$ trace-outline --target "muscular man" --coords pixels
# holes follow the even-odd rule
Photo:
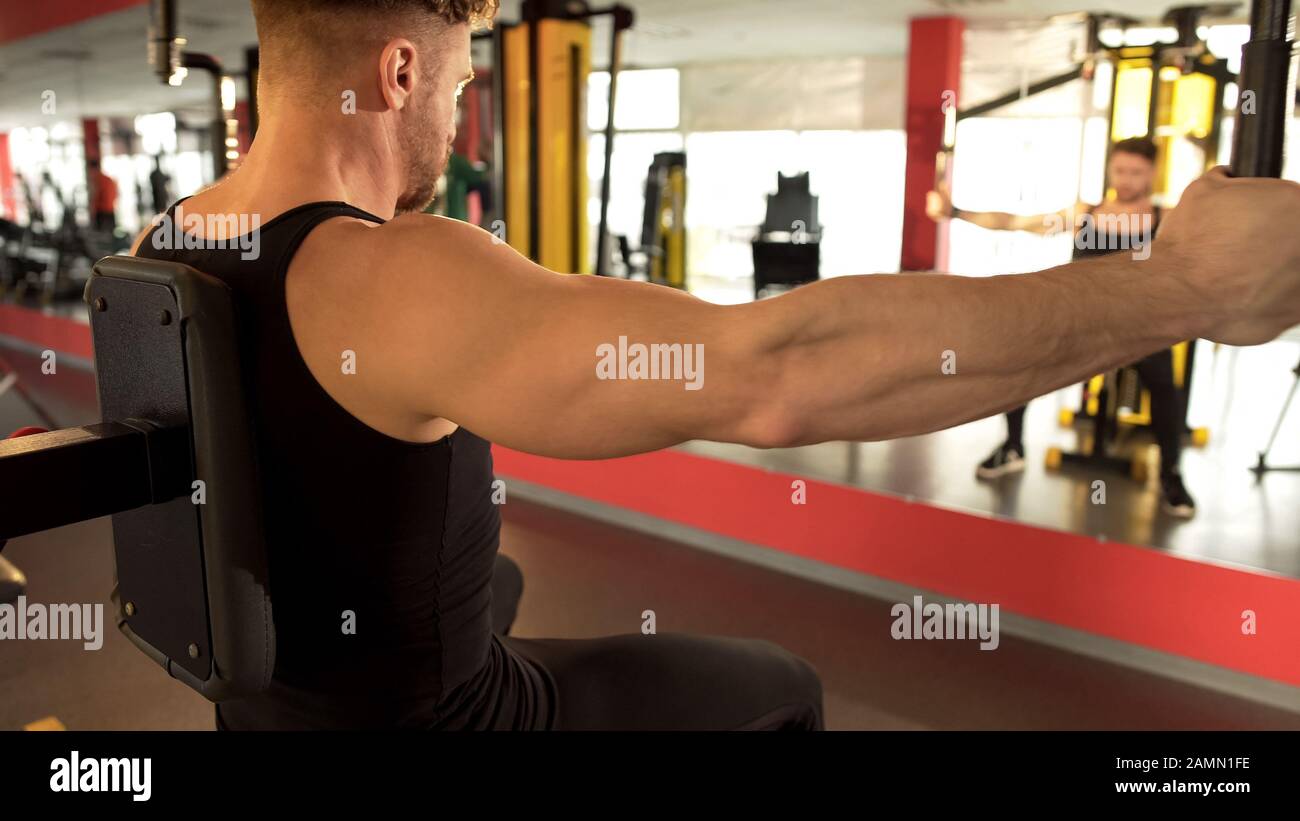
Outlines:
[[[930,194],[927,211],[933,219],[962,219],[990,230],[1019,230],[1042,234],[1074,230],[1074,260],[1125,251],[1139,260],[1144,259],[1161,220],[1161,209],[1152,202],[1157,148],[1152,140],[1136,137],[1115,143],[1108,162],[1107,179],[1116,196],[1095,206],[1081,202],[1053,214],[1021,215],[997,212],[978,212],[954,208],[947,191],[943,187]],[[1195,512],[1195,503],[1182,482],[1180,464],[1186,413],[1185,397],[1174,383],[1172,350],[1164,347],[1132,364],[1151,397],[1151,424],[1161,455],[1160,484],[1164,511],[1179,518],[1191,518]],[[992,479],[1024,469],[1023,426],[1026,406],[1021,406],[1006,413],[1008,434],[1006,441],[976,468],[978,477]]]
[[[918,434],[983,417],[1191,336],[1255,345],[1300,322],[1300,241],[1286,216],[1300,209],[1300,186],[1212,175],[1189,190],[1178,212],[1170,215],[1141,277],[1127,256],[1099,258],[1032,275],[994,278],[866,276],[831,279],[761,303],[718,307],[666,286],[545,271],[474,225],[421,214],[451,149],[458,93],[470,79],[470,28],[495,12],[493,0],[253,0],[261,50],[259,135],[240,169],[170,212],[206,247],[168,250],[155,231],[140,237],[140,256],[180,260],[227,281],[236,297],[259,451],[279,650],[272,688],[257,698],[219,705],[218,725],[233,728],[398,726],[428,728],[814,728],[822,726],[821,683],[809,664],[768,642],[639,632],[594,640],[528,639],[493,634],[490,610],[499,520],[492,498],[489,441],[534,454],[570,459],[597,459],[647,452],[696,438],[779,448],[831,440],[875,440]],[[625,344],[674,344],[698,354],[689,382],[670,369],[657,379],[608,378],[642,371],[607,366]],[[261,214],[255,260],[227,217]],[[629,605],[633,620],[650,602]],[[339,629],[345,611],[356,630]]]

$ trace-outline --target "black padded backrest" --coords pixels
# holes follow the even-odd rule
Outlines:
[[[778,187],[776,195],[768,195],[766,216],[761,231],[767,233],[792,232],[792,226],[800,223],[808,234],[817,234],[820,229],[818,207],[818,198],[811,193],[810,172],[789,176],[778,173]]]
[[[213,702],[255,694],[267,688],[274,670],[275,642],[253,432],[241,374],[233,295],[220,280],[179,264],[112,255],[97,262],[86,288],[95,347],[96,374],[103,418],[189,439],[189,481],[167,483],[183,491],[174,498],[113,516],[117,583],[114,593],[120,627],[132,642],[176,677]]]

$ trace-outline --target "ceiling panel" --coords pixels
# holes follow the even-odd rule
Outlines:
[[[983,26],[1007,20],[1037,20],[1078,9],[1080,0],[661,0],[633,0],[639,23],[628,39],[625,58],[629,65],[656,66],[723,60],[759,60],[779,57],[867,55],[902,55],[907,47],[907,19],[917,15],[960,14]],[[107,116],[175,109],[201,116],[210,87],[196,76],[179,89],[161,85],[148,70],[145,53],[148,7],[138,6],[0,46],[0,131],[88,115]],[[195,51],[213,53],[234,69],[242,69],[244,48],[256,41],[250,10],[243,0],[180,0],[180,30]],[[1156,17],[1179,0],[1128,0],[1107,5],[1129,14]],[[54,91],[57,108],[53,118],[42,113],[43,93]],[[518,0],[503,2],[503,19],[517,18]],[[597,44],[605,42],[604,29],[597,30]]]

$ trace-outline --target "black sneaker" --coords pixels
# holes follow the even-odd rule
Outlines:
[[[1021,448],[1004,443],[977,467],[977,477],[983,479],[995,479],[1008,474],[1022,472],[1025,466],[1023,455]]]
[[[1196,506],[1194,501],[1184,486],[1180,475],[1173,474],[1162,478],[1161,483],[1162,506],[1165,512],[1178,518],[1189,519],[1195,515]]]

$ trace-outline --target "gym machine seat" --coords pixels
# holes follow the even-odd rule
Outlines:
[[[0,497],[6,501],[0,520],[0,540],[111,514],[117,579],[112,595],[119,628],[140,649],[173,676],[214,702],[255,694],[267,688],[274,668],[275,643],[254,442],[241,373],[233,299],[223,282],[181,264],[114,256],[96,262],[84,293],[90,312],[102,423],[0,441]]]
[[[778,187],[776,195],[768,195],[765,221],[752,244],[755,298],[761,298],[768,285],[794,287],[820,279],[820,249],[821,229],[818,212],[818,197],[811,193],[809,172],[793,176],[778,174]]]

